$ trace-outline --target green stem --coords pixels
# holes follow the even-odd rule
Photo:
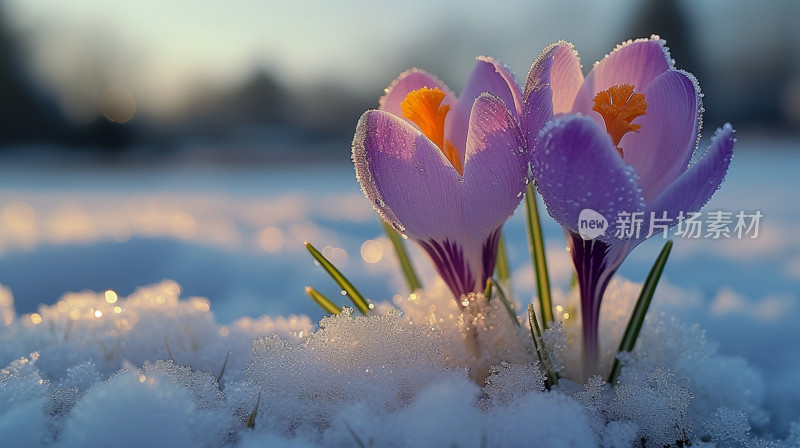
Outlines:
[[[634,347],[642,326],[656,288],[659,281],[673,244],[672,240],[668,240],[662,249],[648,275],[638,299],[619,346],[618,352],[628,352],[632,351]],[[609,379],[609,384],[614,384],[619,376],[621,369],[621,365],[616,357],[615,358]]]
[[[312,255],[340,287],[362,314],[366,315],[371,308],[369,304],[359,292],[352,284],[340,271],[309,242],[305,242],[306,247]]]
[[[410,291],[411,293],[422,288],[421,282],[416,274],[404,244],[398,232],[389,225],[385,221],[381,220],[384,231],[390,240],[395,250],[396,255]]]
[[[501,232],[498,242],[496,263],[495,267],[497,278],[502,282],[507,284],[510,277],[510,266],[503,235]]]
[[[537,286],[542,317],[544,328],[549,327],[549,323],[554,320],[552,308],[552,304],[549,279],[547,267],[541,226],[536,198],[536,194],[532,183],[527,184],[526,199],[526,212],[528,228],[529,246],[532,256],[534,268],[537,280]]]

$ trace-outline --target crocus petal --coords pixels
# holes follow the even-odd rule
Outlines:
[[[531,152],[535,151],[539,144],[540,130],[553,118],[552,93],[548,85],[537,90],[532,91],[530,95],[526,97],[523,107],[523,113],[521,117],[521,124],[524,137]]]
[[[594,97],[597,93],[615,85],[630,84],[634,86],[637,91],[643,90],[657,77],[665,71],[672,69],[672,60],[666,47],[665,42],[655,35],[649,39],[639,39],[621,44],[603,59],[597,63],[586,78],[584,83],[577,95],[573,111],[587,114],[591,112]]]
[[[579,59],[571,44],[564,41],[559,41],[545,48],[531,67],[526,81],[522,116],[521,118],[523,131],[531,152],[537,148],[539,133],[546,123],[553,118],[554,113],[565,113],[569,111],[575,96],[583,81]]]
[[[466,218],[466,224],[472,236],[471,240],[483,245],[475,248],[479,257],[493,256],[496,251],[497,238],[496,231],[513,213],[519,204],[527,183],[527,155],[523,138],[514,115],[500,98],[484,93],[476,99],[471,111],[464,177],[464,207]],[[484,260],[483,266],[494,267],[494,259]]]
[[[463,161],[466,153],[466,147],[467,133],[470,120],[470,115],[475,99],[485,92],[500,98],[517,116],[522,108],[522,93],[513,75],[508,68],[498,61],[487,57],[478,57],[477,62],[467,80],[458,102],[450,112],[446,123],[445,136],[459,151]]]
[[[537,181],[537,186],[551,216],[565,228],[577,233],[580,212],[585,209],[591,209],[605,217],[611,227],[620,212],[638,212],[644,210],[644,200],[641,195],[634,168],[623,161],[605,130],[588,117],[574,116],[553,119],[541,132],[541,146],[532,153],[532,165]]]
[[[485,233],[509,217],[520,202],[527,183],[527,155],[521,133],[514,117],[500,98],[484,93],[477,98],[472,108],[467,143],[467,151],[464,176],[464,185],[466,189],[466,207],[472,215],[468,215],[470,225],[480,233]]]
[[[437,146],[405,120],[388,112],[372,110],[364,113],[358,123],[352,147],[352,156],[357,177],[364,193],[381,217],[403,233],[416,238],[434,237],[443,241],[448,236],[455,240],[463,235],[453,235],[458,232],[459,225],[464,219],[460,205],[461,197],[458,180],[460,176]]]
[[[412,69],[402,73],[386,90],[386,94],[379,100],[379,109],[389,112],[402,118],[401,104],[409,93],[413,91],[424,87],[433,88],[437,88],[443,91],[446,95],[443,103],[452,106],[457,103],[456,97],[452,92],[444,83],[434,76],[422,70],[416,69]]]
[[[477,62],[469,76],[462,92],[459,98],[465,100],[465,108],[471,111],[473,101],[483,93],[487,92],[501,99],[509,109],[516,113],[520,112],[522,105],[522,93],[511,71],[503,64],[489,57],[482,56],[477,58]]]
[[[636,168],[645,200],[652,199],[685,170],[689,163],[696,144],[699,121],[699,89],[693,76],[681,71],[667,71],[658,76],[644,91],[647,103],[647,114],[636,119],[635,123],[641,125],[639,132],[629,132],[620,140],[620,146],[624,151],[624,159]]]
[[[572,109],[573,102],[584,80],[579,59],[571,43],[564,41],[559,41],[545,48],[532,65],[526,81],[524,97],[527,99],[531,94],[539,90],[546,85],[549,85],[552,92],[553,113],[558,114],[569,113]]]
[[[448,238],[441,240],[432,238],[417,240],[419,244],[429,255],[436,269],[457,300],[464,294],[479,291],[485,283],[485,278],[481,273],[480,260],[475,258],[471,247],[466,248],[462,246],[455,240]],[[484,278],[479,284],[478,278]]]
[[[710,146],[699,160],[675,180],[648,204],[645,216],[649,218],[652,212],[658,218],[662,218],[665,211],[674,225],[680,212],[686,213],[695,212],[705,205],[720,185],[726,173],[731,161],[733,148],[735,141],[734,130],[730,124],[725,124],[722,128],[717,130]]]

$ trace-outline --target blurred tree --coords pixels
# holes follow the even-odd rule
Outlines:
[[[792,48],[798,45],[791,31],[796,28],[791,6],[797,0],[781,0],[770,3],[770,8],[753,7],[748,12],[734,7],[724,11],[706,11],[704,16],[695,3],[688,0],[652,0],[642,3],[629,26],[626,39],[631,36],[642,37],[657,34],[665,39],[678,68],[687,70],[698,78],[704,95],[703,102],[706,107],[703,120],[715,128],[725,122],[732,122],[738,126],[755,125],[776,129],[785,129],[791,122],[791,114],[786,112],[786,101],[784,97],[797,73],[798,59],[790,57]],[[725,20],[724,30],[739,30],[746,26],[747,31],[740,35],[751,41],[757,35],[760,43],[754,48],[743,48],[741,42],[720,33],[710,34],[702,27],[707,27],[708,14],[714,14],[715,20]]]
[[[641,3],[638,11],[634,16],[633,20],[623,39],[634,37],[648,37],[654,33],[666,40],[672,56],[677,62],[678,68],[686,70],[698,76],[702,75],[700,72],[702,68],[698,52],[693,44],[697,39],[688,16],[689,12],[684,8],[683,3],[677,0],[652,0]]]
[[[0,146],[29,142],[43,143],[52,141],[63,135],[67,126],[54,104],[35,88],[22,66],[16,40],[9,30],[4,10],[0,4]]]

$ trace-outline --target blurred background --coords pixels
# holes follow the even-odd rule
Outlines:
[[[700,2],[674,0],[593,2],[588,0],[496,2],[431,2],[416,0],[389,3],[360,0],[290,2],[251,0],[216,1],[4,0],[0,5],[0,161],[22,157],[40,164],[44,153],[55,160],[153,164],[169,161],[227,163],[243,162],[294,163],[347,157],[355,123],[364,110],[375,107],[384,87],[402,71],[414,65],[436,74],[458,92],[477,55],[490,55],[508,64],[523,83],[529,66],[544,46],[561,38],[575,43],[586,70],[620,41],[657,33],[666,39],[678,66],[699,77],[707,109],[705,123],[714,128],[729,120],[739,129],[771,135],[798,133],[800,121],[800,3],[793,0],[711,0]]]

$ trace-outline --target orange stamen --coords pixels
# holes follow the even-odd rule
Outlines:
[[[634,119],[647,113],[647,105],[644,93],[634,92],[634,86],[627,84],[613,86],[598,93],[593,99],[594,105],[592,110],[598,112],[604,119],[607,131],[620,154],[624,155],[623,150],[619,145],[621,139],[628,132],[638,132],[642,125],[631,123]]]
[[[407,94],[401,105],[401,109],[403,116],[417,125],[422,133],[437,145],[458,172],[463,175],[463,167],[458,150],[449,141],[444,139],[444,125],[446,116],[451,106],[441,103],[446,94],[440,89],[423,87]]]

